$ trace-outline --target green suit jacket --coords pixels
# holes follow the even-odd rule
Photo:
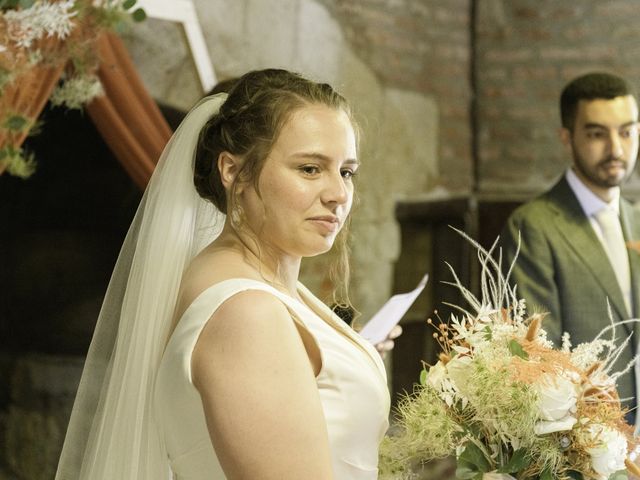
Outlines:
[[[628,248],[631,275],[633,312],[627,312],[622,293],[605,251],[575,195],[563,176],[553,188],[541,196],[517,209],[509,218],[501,236],[503,250],[505,271],[515,258],[519,233],[521,237],[520,251],[509,282],[517,285],[518,297],[526,299],[528,312],[549,312],[542,324],[550,338],[559,347],[562,333],[566,331],[571,335],[572,345],[593,340],[603,328],[609,325],[608,299],[614,321],[637,317],[640,297],[640,252]],[[626,200],[620,199],[621,222],[626,241],[640,241],[640,216]],[[618,344],[628,336],[633,337],[615,366],[621,370],[634,356],[640,331],[638,324],[629,324],[616,329]],[[634,398],[626,406],[635,407],[635,376],[632,370],[618,380],[618,390],[621,398]]]

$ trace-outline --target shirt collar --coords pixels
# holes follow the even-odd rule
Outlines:
[[[589,189],[576,174],[572,168],[568,168],[565,174],[565,179],[576,196],[586,216],[590,217],[604,208],[612,208],[619,216],[619,209],[620,187],[615,187],[612,191],[612,200],[609,202],[605,202]]]

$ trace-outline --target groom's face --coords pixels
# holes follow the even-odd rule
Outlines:
[[[606,199],[608,190],[621,184],[631,173],[635,165],[638,152],[638,106],[633,96],[629,95],[606,99],[581,100],[578,104],[573,131],[563,130],[563,140],[570,147],[573,158],[573,167],[575,172],[594,193]]]

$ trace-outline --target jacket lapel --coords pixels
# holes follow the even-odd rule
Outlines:
[[[550,192],[550,198],[552,202],[552,207],[557,213],[553,219],[559,234],[593,274],[609,301],[612,309],[622,319],[628,319],[631,314],[627,312],[622,293],[606,253],[602,245],[571,188],[563,177]],[[625,325],[630,334],[632,330],[631,326]]]
[[[624,236],[627,243],[627,249],[629,261],[631,280],[632,308],[633,308],[632,316],[637,319],[640,315],[640,222],[636,221],[636,217],[633,206],[623,199],[620,200],[620,214],[622,227]],[[640,325],[635,323],[636,334],[640,334]]]

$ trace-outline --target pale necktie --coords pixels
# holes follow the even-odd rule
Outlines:
[[[605,248],[623,294],[625,304],[629,313],[631,313],[630,296],[630,274],[628,256],[624,238],[617,212],[611,208],[605,208],[595,213],[595,218],[601,229]]]

